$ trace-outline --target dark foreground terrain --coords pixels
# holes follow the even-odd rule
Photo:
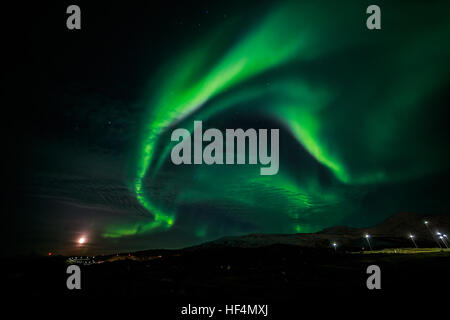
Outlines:
[[[366,306],[377,306],[377,299],[398,305],[399,299],[406,299],[409,307],[422,296],[435,299],[449,299],[450,277],[450,249],[440,249],[432,235],[423,224],[423,217],[399,214],[372,228],[356,229],[337,227],[313,234],[275,235],[251,235],[223,238],[197,246],[178,250],[154,250],[89,258],[89,265],[61,256],[1,259],[3,280],[1,285],[10,298],[17,300],[28,298],[42,298],[53,303],[57,299],[65,299],[71,303],[76,299],[86,297],[96,302],[102,297],[119,298],[131,298],[133,302],[144,301],[149,308],[169,313],[164,319],[178,318],[182,307],[188,304],[213,304],[217,306],[228,304],[269,304],[275,313],[280,311],[297,314],[311,301],[328,304],[343,301],[342,306],[352,306],[362,302]],[[66,286],[68,264],[79,263],[81,270],[81,290],[68,290]],[[367,267],[375,264],[381,268],[381,290],[368,290],[366,283],[368,278]],[[436,217],[432,220],[442,231],[449,230],[448,216]],[[412,231],[416,236],[418,250],[407,236]],[[368,248],[365,233],[369,233],[373,251]],[[338,245],[335,251],[331,244],[335,241]],[[286,317],[273,316],[282,319]]]
[[[82,277],[82,289],[70,291],[66,287],[66,259],[62,257],[51,257],[28,260],[5,260],[1,262],[6,271],[6,285],[11,295],[26,296],[69,296],[73,295],[92,296],[142,296],[163,299],[217,299],[270,300],[299,298],[304,295],[325,292],[332,294],[340,293],[357,294],[369,291],[366,286],[366,270],[369,265],[376,264],[381,268],[381,277],[382,291],[388,293],[398,293],[422,290],[433,291],[442,288],[450,288],[450,251],[438,251],[421,253],[335,253],[331,250],[304,248],[286,245],[272,245],[267,247],[253,248],[220,248],[196,250],[154,251],[134,255],[110,256],[96,264],[81,267]]]

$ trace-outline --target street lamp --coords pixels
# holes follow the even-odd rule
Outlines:
[[[370,235],[368,234],[366,234],[365,237],[368,243],[370,249],[372,252],[372,248],[371,246],[370,239],[369,241]]]
[[[444,234],[442,235],[444,239],[443,240],[447,246],[448,248],[448,241],[447,243],[448,239],[448,238],[446,234]]]
[[[332,244],[334,248],[334,249],[336,253],[337,248],[337,244],[338,243],[334,242]]]
[[[439,240],[435,238],[435,236],[431,230],[429,226],[429,222],[426,220],[425,219],[424,223],[426,226],[426,227],[432,236],[433,240],[436,240],[434,241],[438,244],[439,248],[443,248],[442,247],[439,242]]]
[[[446,247],[447,248],[449,248],[446,242],[444,237],[441,235],[439,236],[439,240],[440,238]]]
[[[410,234],[409,237],[415,246],[417,249],[418,247],[414,239],[414,235]]]

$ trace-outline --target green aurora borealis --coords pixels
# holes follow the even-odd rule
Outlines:
[[[189,229],[199,237],[246,232],[309,232],[344,222],[349,216],[357,215],[363,198],[374,186],[406,182],[448,169],[446,143],[439,131],[433,132],[433,121],[439,120],[439,101],[432,98],[443,93],[448,83],[450,48],[447,40],[450,22],[445,16],[437,17],[424,26],[415,24],[419,16],[428,21],[433,5],[411,4],[400,9],[401,4],[383,4],[383,30],[369,32],[365,27],[364,5],[312,4],[295,2],[272,5],[252,19],[236,18],[232,24],[216,26],[205,36],[170,56],[148,86],[147,111],[142,123],[142,132],[134,165],[136,169],[129,186],[142,206],[147,209],[152,217],[110,225],[103,236],[113,238],[163,231],[178,226]],[[260,176],[254,165],[174,167],[168,160],[171,148],[170,132],[177,127],[191,128],[193,120],[203,120],[210,127],[241,128],[272,126],[281,130],[280,170],[277,176]],[[196,219],[183,219],[183,213],[197,211]]]
[[[227,236],[257,233],[281,233],[314,232],[333,226],[365,227],[374,225],[399,212],[423,214],[448,214],[450,210],[449,104],[450,100],[450,2],[443,0],[379,1],[351,0],[344,3],[329,0],[305,1],[240,0],[218,1],[189,1],[124,3],[82,2],[82,30],[68,31],[65,23],[67,2],[32,3],[27,11],[19,5],[5,11],[15,29],[8,38],[14,51],[12,71],[5,76],[13,86],[5,91],[12,97],[4,102],[14,114],[5,121],[4,181],[10,191],[4,194],[2,232],[6,240],[4,250],[12,253],[109,254],[157,248],[180,248]],[[177,128],[193,129],[194,120],[202,120],[203,129],[279,129],[279,170],[276,175],[260,176],[261,165],[173,165],[170,158],[172,148],[171,133]],[[367,30],[366,25],[366,7],[377,3],[381,9],[381,30]],[[81,249],[74,242],[82,236],[88,240]]]

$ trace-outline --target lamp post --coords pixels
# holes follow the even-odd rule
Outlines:
[[[444,242],[447,246],[448,249],[448,238],[446,234],[441,235],[443,236],[443,240]]]
[[[418,247],[414,239],[414,235],[410,234],[409,237],[415,246],[417,249]]]
[[[425,219],[424,223],[426,227],[432,236],[432,237],[435,241],[438,244],[439,248],[443,248],[442,247],[439,242],[439,240],[435,238],[435,236],[431,230],[429,226],[429,222],[426,220]]]
[[[449,248],[446,242],[444,237],[443,236],[440,232],[435,233],[437,234],[439,238],[444,244],[446,248]]]
[[[366,234],[365,237],[368,243],[370,249],[372,252],[372,248],[371,246],[370,239],[369,241],[370,235],[368,234]]]
[[[332,244],[334,248],[334,249],[336,253],[337,248],[337,244],[338,243],[334,242]]]

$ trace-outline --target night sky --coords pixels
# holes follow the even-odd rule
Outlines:
[[[398,212],[449,213],[449,130],[447,124],[450,96],[450,3],[446,1],[376,1],[382,11],[382,30],[369,31],[366,27],[366,7],[374,1],[279,1],[165,2],[160,4],[101,3],[77,2],[82,12],[82,30],[75,31],[66,29],[66,8],[73,2],[55,1],[30,5],[26,8],[7,7],[3,21],[8,53],[2,127],[4,142],[2,168],[4,179],[2,234],[5,254],[89,254],[123,252],[155,248],[180,248],[224,236],[254,233],[282,233],[313,232],[335,225],[361,227],[375,224]],[[280,170],[276,176],[260,176],[259,165],[174,166],[170,160],[170,134],[176,128],[191,128],[194,120],[203,120],[203,128],[280,128]],[[75,242],[82,236],[88,240],[81,247]]]

